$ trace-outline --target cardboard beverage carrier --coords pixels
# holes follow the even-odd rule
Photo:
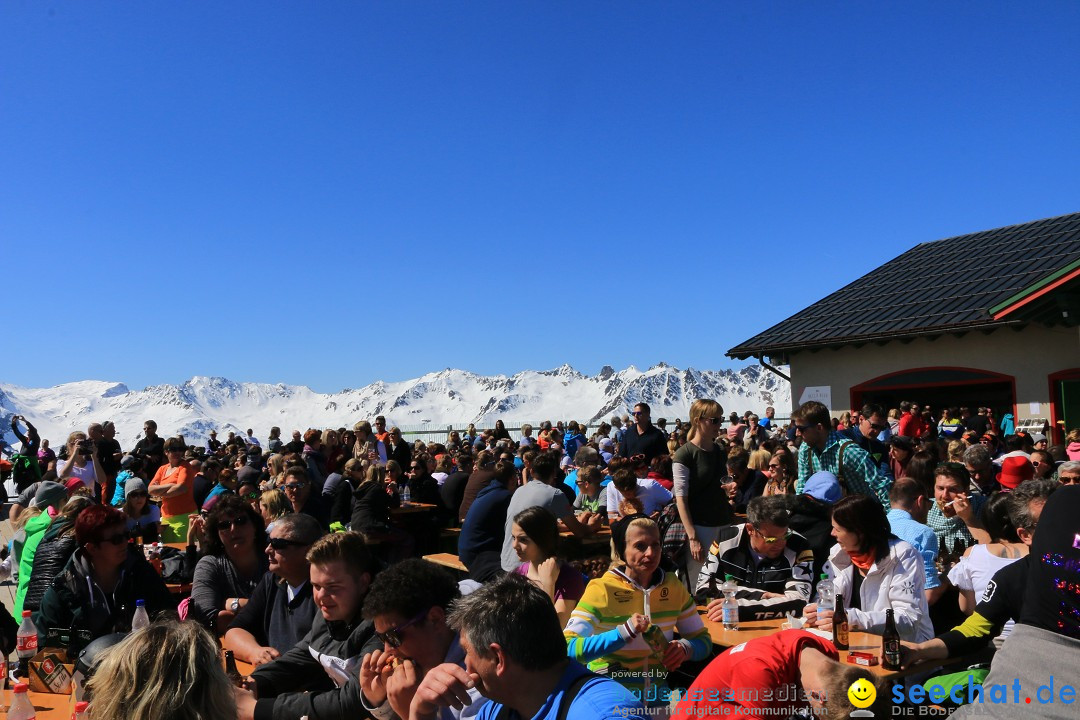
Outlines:
[[[91,633],[87,630],[59,629],[49,629],[45,645],[29,662],[29,689],[34,692],[61,694],[71,694],[75,662],[81,649],[91,641]]]

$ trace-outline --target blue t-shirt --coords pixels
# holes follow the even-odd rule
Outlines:
[[[572,701],[566,716],[567,720],[612,720],[630,718],[644,720],[645,712],[641,702],[619,683],[606,677],[598,676],[585,682]],[[568,665],[553,693],[549,695],[544,705],[530,720],[556,720],[564,692],[578,677],[589,672],[583,665],[571,660]],[[493,701],[487,703],[477,716],[477,720],[495,720],[504,705]],[[513,720],[522,720],[516,712],[511,711],[509,717]]]

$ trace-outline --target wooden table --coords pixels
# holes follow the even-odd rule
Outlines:
[[[437,509],[437,505],[425,503],[410,503],[410,504],[390,509],[390,516],[396,516],[406,514],[429,512]]]
[[[35,708],[37,720],[69,720],[74,710],[74,694],[57,694],[33,692],[28,692],[30,699]],[[3,717],[7,717],[7,709],[10,704],[12,693],[11,688],[3,691],[2,701],[3,705]]]
[[[855,666],[866,667],[872,674],[883,677],[897,678],[915,674],[922,674],[933,668],[966,663],[972,659],[968,656],[963,656],[935,661],[905,668],[899,671],[885,670],[880,663],[880,657],[882,649],[882,639],[880,635],[861,631],[849,631],[849,650],[839,650],[840,661],[847,664],[850,651],[856,651],[875,654],[879,659],[879,664],[871,666]],[[786,620],[782,619],[746,622],[740,621],[738,630],[725,630],[722,623],[713,621],[702,615],[702,619],[716,648],[726,649],[745,642],[770,635],[782,631],[781,624]]]
[[[423,556],[424,560],[462,572],[469,572],[465,565],[459,560],[457,555],[446,553],[437,553]]]

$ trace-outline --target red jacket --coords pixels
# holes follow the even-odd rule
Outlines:
[[[840,657],[832,643],[804,630],[783,630],[730,648],[712,660],[689,688],[684,699],[679,702],[672,717],[766,716],[755,708],[775,708],[767,713],[771,717],[785,717],[808,705],[804,691],[798,685],[800,652],[807,647],[817,649],[836,661]]]

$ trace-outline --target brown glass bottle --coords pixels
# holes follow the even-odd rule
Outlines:
[[[886,670],[897,671],[901,669],[901,650],[900,637],[896,626],[893,609],[887,609],[886,614],[886,623],[882,638],[882,667]]]
[[[849,624],[842,595],[838,593],[836,594],[833,618],[833,643],[838,650],[849,650]]]
[[[232,650],[225,650],[225,672],[230,681],[235,687],[243,687],[243,679],[237,667]]]

